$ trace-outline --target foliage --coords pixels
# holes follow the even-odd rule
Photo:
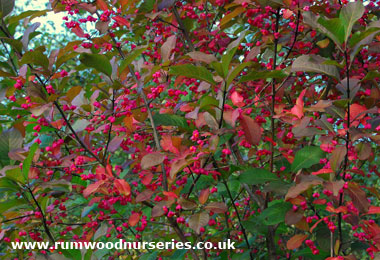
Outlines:
[[[202,1],[50,0],[52,11],[66,13],[65,24],[71,35],[64,46],[46,42],[46,35],[33,18],[44,15],[46,11],[27,11],[20,14],[12,13],[14,1],[0,0],[1,82],[0,186],[1,202],[0,250],[3,259],[39,259],[43,254],[55,259],[257,259],[372,259],[380,250],[379,194],[378,190],[380,127],[379,49],[380,43],[379,1],[338,1],[272,0],[234,1],[222,0]],[[13,250],[10,243],[16,241],[115,241],[119,239],[145,241],[216,242],[228,240],[236,241],[236,249],[136,250]]]

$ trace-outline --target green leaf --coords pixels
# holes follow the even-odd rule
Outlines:
[[[90,206],[85,206],[82,211],[81,216],[83,218],[87,216],[91,211],[97,208],[97,204],[94,204]]]
[[[46,70],[48,70],[49,62],[48,58],[40,51],[36,51],[38,50],[34,51],[29,51],[24,54],[20,62],[20,65],[25,64],[33,64],[38,65],[42,67]]]
[[[200,107],[199,107],[202,111],[202,109],[206,109],[206,110],[211,107],[217,107],[219,106],[219,102],[214,97],[208,96],[203,96],[200,100]]]
[[[325,19],[321,16],[317,21],[320,25],[324,27],[326,31],[325,30],[326,35],[334,41],[337,45],[341,45],[345,40],[345,29],[344,25],[340,19],[338,18],[329,19]]]
[[[244,222],[242,223],[244,227],[245,228],[253,235],[260,234],[264,235],[266,234],[268,230],[262,219],[255,217],[250,217],[252,218],[246,221],[242,221]]]
[[[138,10],[140,10],[137,12],[142,13],[147,13],[151,12],[154,8],[155,0],[143,0],[143,1]]]
[[[0,0],[0,18],[2,18],[6,16],[11,13],[13,9],[15,4],[15,0]]]
[[[187,250],[183,249],[177,249],[177,251],[176,249],[170,258],[172,260],[181,260],[185,259],[185,257]]]
[[[173,126],[177,126],[183,128],[189,128],[186,119],[180,116],[171,114],[154,114],[153,117],[153,119],[156,125]]]
[[[224,77],[223,67],[222,64],[216,61],[212,62],[210,65],[212,66],[219,76]]]
[[[343,51],[341,44],[344,40],[344,30],[345,30],[339,18],[331,19],[334,21],[327,20],[316,15],[315,13],[311,12],[305,12],[303,13],[304,21],[305,23],[310,25],[312,27],[319,30],[333,41],[334,41],[338,48],[342,51]]]
[[[6,171],[6,177],[11,180],[17,183],[20,183],[25,184],[25,180],[26,181],[23,176],[22,173],[21,169],[18,167],[14,168],[11,169],[7,170]]]
[[[13,39],[6,37],[0,37],[1,40],[7,43],[13,47],[17,52],[22,52],[22,50],[23,46],[21,41]]]
[[[245,171],[239,176],[239,180],[240,182],[252,185],[257,184],[263,184],[266,182],[277,181],[279,180],[277,176],[269,171],[265,169],[259,168],[252,168]]]
[[[10,163],[10,159],[8,155],[9,152],[15,149],[21,148],[22,146],[23,138],[21,134],[17,129],[13,128],[1,132],[0,137],[0,162],[2,166],[9,165]]]
[[[352,35],[351,39],[349,41],[349,45],[351,48],[353,47],[362,41],[369,36],[374,35],[380,32],[380,28],[376,27],[372,27],[362,32],[356,32],[356,33]]]
[[[18,191],[18,186],[10,179],[6,177],[4,177],[0,179],[0,192],[9,191]]]
[[[28,176],[31,165],[34,155],[38,148],[38,143],[34,143],[30,148],[29,153],[26,159],[24,160],[22,170],[23,175],[26,181],[28,178]]]
[[[74,126],[72,126],[76,133],[77,132],[82,132],[90,123],[91,125],[91,122],[85,119],[80,119],[76,121],[73,125]]]
[[[57,57],[56,64],[56,69],[57,69],[63,64],[73,58],[74,58],[80,54],[77,52],[70,52],[72,53],[67,53],[67,54],[62,56],[58,58]]]
[[[374,78],[378,78],[380,77],[380,73],[376,71],[369,71],[366,75],[362,80],[362,81],[367,80],[373,80]]]
[[[69,259],[82,259],[82,255],[80,250],[78,249],[63,249],[59,250],[61,251],[63,255]]]
[[[7,211],[14,208],[18,207],[22,205],[27,205],[24,199],[7,199],[7,200],[0,203],[0,214],[2,214]]]
[[[288,75],[281,70],[274,70],[272,71],[254,71],[250,73],[247,75],[242,76],[240,81],[238,82],[242,83],[244,82],[251,81],[260,79],[277,78],[284,78]]]
[[[39,17],[44,15],[49,11],[47,10],[31,10],[24,12],[16,16],[11,17],[9,20],[9,24],[11,24],[19,21],[20,20],[30,16],[31,20],[33,18]]]
[[[245,37],[246,32],[242,32],[239,37],[228,45],[227,48],[226,53],[222,56],[221,61],[223,74],[222,77],[226,79],[226,78],[228,75],[229,67],[234,56],[239,46],[244,39]]]
[[[348,42],[347,41],[348,38],[351,33],[354,23],[362,17],[365,11],[364,5],[363,5],[362,1],[358,1],[354,2],[350,2],[341,9],[339,16],[339,18],[344,28],[344,33],[345,31],[344,38],[344,42]]]
[[[34,37],[40,33],[36,32],[35,32],[39,27],[42,24],[38,22],[31,25],[24,31],[23,36],[21,40],[23,47],[25,51],[28,50],[28,45],[30,40],[34,38]],[[41,52],[43,52],[42,50]]]
[[[251,62],[245,62],[240,64],[233,69],[228,76],[227,83],[226,81],[227,89],[228,87],[236,77],[240,74],[243,69],[251,64]]]
[[[290,210],[292,206],[290,203],[279,200],[276,200],[271,203],[269,207],[264,210],[261,214],[259,218],[262,220],[265,225],[273,225],[278,224],[285,221],[285,217],[286,213]]]
[[[212,73],[205,68],[205,67],[196,66],[191,64],[183,64],[185,65],[180,65],[174,66],[170,68],[170,74],[172,74],[178,76],[184,76],[189,78],[193,78],[205,81],[211,84],[216,84],[216,82],[214,81]]]
[[[291,70],[294,72],[302,71],[305,72],[313,72],[326,74],[331,76],[337,79],[339,79],[340,75],[339,76],[339,71],[336,66],[332,65],[322,64],[327,60],[317,55],[301,55],[293,62]]]
[[[91,260],[93,251],[92,249],[88,249],[85,254],[83,260]]]
[[[302,259],[306,259],[315,260],[325,259],[330,256],[327,252],[320,250],[318,255],[314,255],[311,250],[310,248],[304,248],[295,252],[293,256],[294,258],[292,259],[297,259],[298,257],[302,257]]]
[[[380,21],[374,21],[368,25],[366,30],[362,32],[360,32],[354,33],[349,42],[349,46],[352,48],[350,56],[350,60],[353,61],[354,57],[358,54],[363,47],[368,45],[372,43],[373,42],[373,38],[380,32]]]
[[[99,54],[93,54],[83,53],[80,58],[81,63],[88,67],[94,68],[95,69],[109,76],[111,76],[112,72],[112,67],[109,60],[108,60],[106,56]]]
[[[125,59],[121,61],[120,68],[119,66],[119,71],[121,72],[129,65],[138,57],[148,48],[146,47],[142,47],[144,48],[137,48],[133,50],[133,51],[126,55]]]
[[[158,251],[156,251],[152,253],[146,253],[142,256],[138,258],[141,260],[153,260],[157,259]]]
[[[308,146],[303,148],[296,153],[295,158],[292,164],[292,172],[296,172],[301,169],[305,169],[319,163],[320,159],[324,158],[324,153],[319,147],[313,146]]]
[[[228,74],[229,66],[235,53],[236,53],[237,47],[234,47],[226,52],[222,57],[221,61],[223,72],[223,77],[226,78]]]

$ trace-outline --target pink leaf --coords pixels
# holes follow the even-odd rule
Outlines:
[[[295,115],[300,119],[304,116],[303,110],[304,106],[303,98],[305,94],[306,90],[305,88],[301,93],[299,97],[297,98],[296,105],[291,109],[291,113]]]

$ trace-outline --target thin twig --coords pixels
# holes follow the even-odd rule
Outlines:
[[[105,162],[107,158],[107,154],[109,145],[111,141],[111,135],[113,124],[111,121],[110,126],[108,133],[108,139],[105,150],[103,160],[103,162]],[[112,112],[111,116],[114,116],[115,114],[115,96],[116,92],[113,88],[112,101]]]
[[[350,62],[347,50],[347,46],[346,49],[344,53],[346,62],[346,74],[347,82],[346,80],[347,86],[346,84],[347,92],[347,97],[348,101],[347,106],[347,119],[346,123],[347,125],[346,140],[345,145],[346,149],[346,153],[344,159],[342,180],[345,181],[346,173],[348,165],[349,160],[348,155],[349,151],[350,135],[350,127],[351,123],[350,116],[350,111],[351,101],[350,92],[349,67],[350,69],[349,62]],[[338,213],[338,229],[340,244],[338,251],[338,255],[342,248],[341,246],[343,242],[342,221],[342,213]],[[339,200],[339,206],[342,206],[343,202],[343,193],[340,193]]]
[[[33,200],[36,205],[42,216],[42,220],[44,229],[47,235],[53,244],[54,242],[55,244],[55,240],[52,234],[51,233],[49,228],[47,224],[46,217],[40,205],[36,199],[34,195],[32,189],[31,191],[30,187],[26,186],[29,192],[32,197]]]

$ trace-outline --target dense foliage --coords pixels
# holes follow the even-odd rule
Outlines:
[[[66,12],[65,25],[72,35],[66,46],[44,45],[38,40],[39,24],[33,22],[33,18],[45,15],[48,10],[13,13],[14,0],[0,0],[1,104],[0,171],[1,259],[41,259],[43,255],[58,259],[370,259],[380,251],[379,159],[380,127],[380,72],[380,13],[378,0],[350,2],[346,0],[201,0],[197,1],[147,0],[49,0],[53,12]],[[229,239],[236,242],[236,250],[49,250],[16,250],[9,247],[12,241],[119,241],[209,241],[215,243]]]

